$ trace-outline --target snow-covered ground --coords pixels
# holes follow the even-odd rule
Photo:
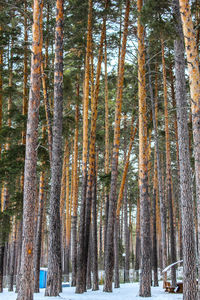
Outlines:
[[[63,288],[63,292],[60,295],[60,297],[44,297],[44,289],[40,289],[40,294],[34,294],[34,300],[48,300],[46,299],[53,300],[63,299],[70,300],[124,300],[145,299],[139,296],[139,283],[130,283],[128,284],[121,284],[121,287],[118,289],[113,289],[113,293],[103,293],[103,286],[100,286],[100,291],[93,291],[89,290],[89,291],[83,294],[75,294],[75,288],[69,287]],[[171,294],[165,293],[162,287],[162,282],[160,282],[160,287],[152,287],[152,297],[148,299],[157,300],[168,300],[183,299],[182,294]],[[5,288],[4,291],[0,296],[0,300],[15,300],[18,295],[13,292],[9,292]]]

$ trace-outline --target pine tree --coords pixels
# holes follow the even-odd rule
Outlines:
[[[145,74],[145,56],[144,33],[144,28],[141,22],[140,16],[138,18],[138,59],[138,87],[139,109],[139,182],[140,204],[140,215],[141,249],[141,269],[140,286],[140,290],[139,294],[143,297],[147,297],[151,296],[151,264],[150,223],[150,206],[148,192],[148,171],[147,167],[148,163],[147,158],[147,127],[146,104],[146,97]],[[142,0],[137,0],[137,6],[138,12],[140,15],[142,7],[143,3]]]
[[[178,130],[179,155],[180,177],[181,202],[183,237],[183,262],[184,266],[183,291],[183,296],[185,300],[193,299],[197,299],[196,274],[196,262],[193,219],[193,209],[191,175],[191,171],[189,147],[189,135],[187,122],[188,118],[187,113],[186,89],[185,70],[184,47],[184,39],[181,22],[181,18],[179,10],[179,2],[176,0],[174,10],[176,18],[176,25],[177,37],[174,44],[175,58],[176,95],[177,112]]]
[[[47,284],[45,292],[45,296],[58,296],[60,291],[62,290],[61,283],[62,270],[61,267],[61,257],[60,222],[60,200],[61,184],[62,162],[61,158],[62,152],[62,126],[63,104],[63,27],[64,23],[63,6],[63,0],[56,0],[56,18],[55,41],[55,55],[54,82],[54,108],[53,131],[52,157],[51,176],[50,208],[49,223],[49,246],[48,265],[48,269]]]
[[[40,99],[40,70],[42,50],[42,20],[43,2],[41,1],[35,0],[33,10],[33,25],[32,29],[33,33],[32,53],[31,70],[31,82],[29,98],[28,119],[27,123],[26,146],[26,152],[24,178],[24,192],[23,215],[23,235],[22,246],[21,265],[20,274],[21,280],[17,299],[32,300],[33,298],[33,258],[34,220],[34,214],[33,214],[36,195],[36,173],[37,151],[38,127],[38,123]]]

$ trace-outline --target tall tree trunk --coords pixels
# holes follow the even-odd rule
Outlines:
[[[112,160],[111,183],[111,188],[109,198],[109,202],[108,221],[107,228],[105,262],[105,277],[104,292],[112,292],[112,284],[114,261],[113,254],[114,240],[113,242],[114,234],[114,227],[116,211],[116,190],[117,186],[118,166],[118,159],[120,139],[120,124],[121,116],[122,98],[124,75],[124,66],[126,49],[126,45],[128,30],[128,25],[130,6],[130,1],[128,0],[126,2],[126,9],[124,23],[124,29],[122,45],[122,50],[119,67],[118,81],[117,90],[117,94],[115,110],[115,121],[114,136],[113,149]]]
[[[98,254],[97,235],[97,175],[96,162],[95,164],[94,179],[92,191],[92,259],[93,257],[92,262],[93,282],[92,289],[94,291],[99,290],[98,269]]]
[[[183,265],[184,269],[183,278],[183,300],[197,300],[196,273],[196,259],[194,235],[193,212],[191,167],[190,164],[189,135],[187,122],[188,118],[187,112],[186,89],[185,70],[184,47],[184,39],[181,22],[181,19],[178,0],[175,0],[175,8],[174,12],[176,17],[176,29],[178,36],[175,41],[174,45],[175,59],[176,96],[177,111],[178,131],[179,153],[181,200],[182,219],[183,237]],[[181,12],[187,14],[188,12],[182,5]],[[182,21],[186,21],[184,14],[184,19],[182,16]],[[183,5],[184,0],[179,3]],[[190,34],[189,30],[187,34]]]
[[[157,214],[156,210],[157,200],[157,195],[158,191],[157,186],[158,186],[157,181],[158,181],[157,174],[157,162],[156,149],[155,147],[154,158],[154,170],[153,187],[153,191],[152,212],[152,221],[153,225],[152,232],[152,265],[154,276],[154,286],[158,286],[158,272],[157,267],[158,269],[157,256],[157,230],[156,226],[157,222],[156,218]],[[158,110],[157,97],[157,75],[156,73],[155,84],[155,111],[153,106],[151,110],[154,110],[154,116],[152,112],[152,120],[153,118],[157,127],[157,114]],[[149,60],[149,54],[147,50],[147,56],[148,62],[147,62],[149,74],[149,81],[150,95],[152,103],[154,103],[154,99],[153,90],[151,79],[151,72]],[[155,72],[157,73],[157,64]],[[149,145],[150,147],[150,142]]]
[[[120,224],[120,220],[119,216],[116,216],[114,227],[114,286],[115,288],[119,288],[120,287],[119,276],[119,236]]]
[[[21,277],[21,281],[17,298],[19,300],[33,300],[33,258],[34,220],[34,210],[36,194],[36,174],[37,152],[38,127],[40,98],[40,86],[41,82],[40,77],[40,70],[42,46],[42,17],[43,3],[42,1],[34,0],[33,15],[33,40],[32,49],[31,74],[31,83],[29,99],[28,115],[26,141],[26,152],[24,178],[24,190],[23,213],[23,237],[22,244],[21,267],[20,275]]]
[[[53,131],[52,159],[51,176],[51,181],[49,225],[49,244],[48,263],[48,267],[47,284],[45,292],[45,296],[58,296],[62,288],[61,285],[61,277],[62,273],[61,260],[61,252],[60,219],[60,198],[61,186],[62,164],[62,124],[63,102],[63,28],[64,24],[63,5],[63,0],[56,0],[56,19],[55,42],[55,57],[54,80],[54,108]]]
[[[65,183],[66,189],[66,252],[65,256],[66,264],[66,269],[67,281],[69,281],[69,268],[70,250],[71,231],[71,219],[70,208],[72,200],[73,195],[72,190],[73,192],[73,175],[74,177],[73,171],[74,163],[72,167],[71,182],[71,200],[70,202],[69,191],[69,154],[69,150],[68,148],[66,159],[66,185]]]
[[[90,232],[90,236],[89,240],[88,253],[87,266],[86,279],[86,283],[87,289],[91,289],[92,287],[91,271],[92,259],[91,246],[92,248],[92,241],[91,230]]]
[[[140,219],[141,241],[141,267],[140,288],[139,295],[143,297],[147,297],[151,296],[151,253],[150,224],[150,204],[148,192],[148,169],[147,152],[148,148],[147,141],[147,127],[146,104],[146,99],[145,66],[145,55],[144,32],[144,28],[142,24],[141,24],[140,16],[138,18],[138,27],[137,31],[138,37],[138,81],[139,113],[139,184],[140,206]],[[143,4],[143,0],[137,0],[137,5],[138,13],[140,14]]]
[[[172,65],[170,65],[170,71],[171,89],[172,98],[174,113],[174,126],[176,141],[176,157],[178,166],[177,167],[178,185],[177,197],[178,199],[175,204],[178,211],[176,214],[176,210],[174,213],[174,217],[178,214],[179,215],[179,219],[178,221],[180,224],[179,228],[176,229],[178,229],[179,247],[179,258],[182,259],[182,216],[180,206],[181,205],[180,202],[181,202],[180,197],[180,171],[179,154],[178,135],[177,118],[176,107],[176,103],[174,85],[174,78],[172,69]]]
[[[170,143],[168,117],[168,107],[167,90],[167,86],[166,69],[165,65],[164,48],[164,43],[162,39],[161,41],[162,56],[163,76],[164,97],[165,119],[165,135],[166,157],[166,169],[167,191],[167,196],[169,212],[170,232],[170,251],[171,263],[177,262],[176,261],[176,255],[175,242],[174,221],[174,216],[172,198],[172,185],[171,164]],[[171,268],[172,287],[176,287],[176,266],[175,266]]]
[[[79,233],[79,238],[77,250],[77,268],[76,289],[76,293],[81,293],[85,292],[86,288],[86,261],[85,257],[89,254],[85,252],[84,242],[85,216],[86,197],[87,179],[87,163],[88,141],[88,114],[89,92],[89,83],[90,63],[89,65],[90,60],[92,43],[92,0],[88,0],[88,10],[87,45],[86,53],[85,70],[84,87],[83,108],[83,140],[82,163],[82,179],[81,202],[80,214]]]
[[[154,279],[154,287],[157,286],[158,286],[158,271],[157,252],[157,230],[156,223],[157,225],[156,214],[156,202],[158,190],[157,187],[158,186],[157,181],[157,165],[156,150],[154,153],[154,170],[153,189],[153,202],[152,206],[153,224],[153,234],[152,257],[152,263]]]
[[[74,183],[73,192],[73,203],[72,224],[71,223],[72,229],[72,279],[71,286],[75,286],[76,284],[76,275],[77,263],[76,265],[77,259],[77,217],[78,197],[78,177],[77,179],[78,173],[78,142],[79,114],[79,107],[78,103],[79,99],[79,81],[77,78],[77,100],[75,116],[75,121],[76,125],[75,129],[74,146],[74,172],[73,176],[74,178],[73,185]]]
[[[160,205],[160,209],[161,229],[162,249],[162,266],[164,269],[167,265],[167,251],[166,230],[166,213],[165,200],[163,194],[163,185],[162,176],[161,163],[159,147],[158,141],[157,120],[158,107],[157,102],[157,78],[156,76],[155,97],[155,104],[154,101],[153,88],[151,82],[151,71],[149,61],[149,56],[148,59],[148,67],[149,79],[150,95],[151,99],[152,115],[154,131],[156,155],[157,163],[158,186]],[[163,285],[165,286],[165,282],[167,281],[167,274],[165,273],[164,277],[164,281]],[[156,66],[156,70],[157,72],[157,68]]]
[[[109,175],[109,114],[108,95],[108,83],[107,64],[107,46],[106,31],[105,33],[105,51],[104,55],[105,73],[105,174]],[[109,188],[107,185],[105,188],[105,209],[104,236],[104,262],[105,260],[105,256],[106,242],[107,228],[108,218],[109,198]]]
[[[191,100],[192,123],[193,127],[194,154],[195,162],[195,168],[196,190],[197,208],[198,230],[198,255],[200,258],[200,76],[198,55],[195,32],[192,19],[189,1],[187,0],[179,0],[181,17],[183,26],[185,45],[188,66],[189,80]],[[198,288],[200,294],[200,271],[199,273]],[[200,269],[200,259],[199,261],[199,271]],[[186,286],[185,288],[185,294],[186,292]]]
[[[124,280],[126,282],[124,283],[129,282],[129,278],[130,260],[130,234],[128,218],[128,195],[127,184],[125,185],[124,196],[124,236],[125,254],[125,276]]]

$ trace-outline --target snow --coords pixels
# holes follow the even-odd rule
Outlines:
[[[100,286],[100,291],[94,291],[90,290],[83,294],[75,294],[75,287],[67,287],[63,288],[63,292],[60,293],[60,297],[44,297],[45,289],[40,289],[40,294],[34,294],[34,300],[56,300],[60,299],[73,300],[135,300],[144,299],[143,297],[139,297],[139,283],[127,283],[125,284],[121,284],[119,289],[113,289],[113,293],[107,293],[103,292],[103,286]],[[152,293],[152,297],[148,299],[157,300],[174,300],[183,299],[183,294],[172,294],[166,293],[162,287],[162,282],[160,282],[160,287],[152,287],[151,291]],[[17,294],[13,292],[9,292],[5,288],[4,291],[0,296],[0,300],[16,300]]]

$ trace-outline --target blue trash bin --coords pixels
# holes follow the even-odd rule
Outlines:
[[[39,287],[40,288],[46,288],[47,278],[47,269],[45,268],[41,268],[40,271]]]

